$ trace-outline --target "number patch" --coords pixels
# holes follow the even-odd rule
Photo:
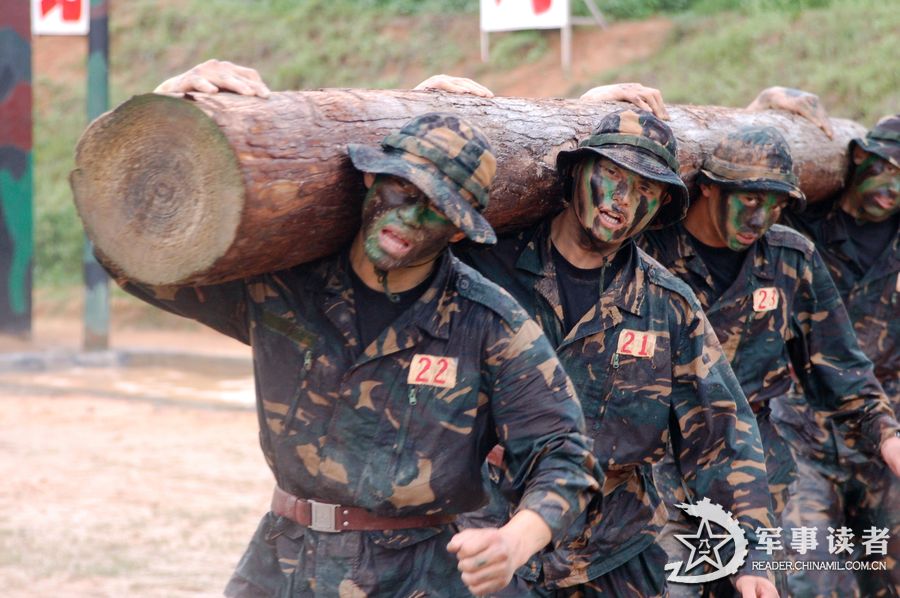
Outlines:
[[[652,333],[625,329],[620,334],[618,340],[617,353],[627,355],[644,358],[650,358],[654,354],[657,337],[657,335]]]
[[[452,388],[456,386],[458,359],[454,358],[421,354],[415,354],[410,366],[407,383],[411,385],[425,385],[446,388]]]
[[[773,310],[777,308],[779,300],[779,296],[776,288],[772,287],[756,289],[753,294],[753,310],[756,312],[764,312]]]

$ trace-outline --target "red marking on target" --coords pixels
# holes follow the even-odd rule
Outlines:
[[[83,7],[83,0],[41,0],[41,16],[46,16],[52,10],[58,6],[61,6],[61,17],[63,21],[76,22],[80,20]]]
[[[552,5],[552,0],[532,0],[532,4],[533,12],[538,15],[548,11]],[[495,0],[498,7],[500,5],[502,0]]]

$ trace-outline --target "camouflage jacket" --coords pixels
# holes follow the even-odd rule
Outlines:
[[[414,305],[368,347],[360,347],[347,252],[275,273],[208,287],[148,288],[124,282],[123,289],[158,307],[196,320],[252,346],[262,449],[280,487],[296,495],[325,502],[362,507],[386,516],[467,512],[485,503],[480,483],[482,461],[497,441],[506,447],[523,494],[519,507],[536,511],[558,536],[570,525],[597,489],[594,464],[574,388],[539,328],[507,294],[446,252],[441,259],[432,283]]]
[[[811,239],[822,256],[841,297],[855,329],[861,348],[874,363],[875,373],[893,403],[894,411],[900,414],[900,230],[897,231],[885,251],[867,272],[863,272],[857,260],[855,248],[841,219],[837,217],[837,201],[827,201],[811,205],[800,215],[785,213],[787,223]]]
[[[691,243],[683,224],[678,225],[647,233],[641,239],[642,246],[661,263],[694,290],[754,411],[766,408],[769,400],[790,394],[793,384],[792,370],[796,374],[806,392],[807,407],[831,418],[848,444],[877,455],[881,441],[900,429],[872,369],[872,364],[859,349],[853,328],[823,261],[811,242],[790,228],[775,225],[749,249],[736,281],[715,301],[712,277]]]
[[[606,476],[601,498],[595,499],[559,549],[542,556],[540,564],[520,573],[523,577],[536,579],[542,569],[546,586],[573,586],[607,573],[650,546],[668,518],[651,472],[652,464],[663,458],[670,436],[685,480],[695,496],[706,497],[734,513],[751,541],[755,541],[757,527],[772,527],[764,458],[755,418],[691,289],[631,243],[623,247],[632,256],[601,296],[599,305],[589,310],[571,332],[566,335],[553,261],[550,255],[549,221],[535,227],[500,240],[495,248],[470,250],[461,258],[473,264],[484,274],[508,290],[540,324],[575,385],[582,402],[589,434],[594,438],[594,452]]]

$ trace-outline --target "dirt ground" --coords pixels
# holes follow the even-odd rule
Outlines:
[[[268,504],[273,481],[258,446],[248,348],[198,327],[113,328],[112,348],[142,355],[167,355],[173,350],[206,358],[198,369],[191,360],[165,361],[149,366],[79,365],[80,323],[76,317],[56,318],[37,313],[32,340],[0,337],[0,388],[0,586],[3,597],[150,597],[219,596]],[[10,358],[50,356],[46,369],[10,366]]]

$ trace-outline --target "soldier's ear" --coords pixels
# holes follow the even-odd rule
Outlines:
[[[672,197],[671,188],[667,187],[663,193],[661,197],[660,208],[666,205],[672,201]]]
[[[858,165],[862,163],[866,158],[867,152],[863,148],[858,145],[854,143],[853,148],[851,154],[851,158],[854,164]]]
[[[698,187],[700,191],[701,196],[707,199],[711,199],[713,197],[714,193],[712,185],[708,183],[699,183]]]
[[[371,187],[375,180],[376,176],[374,173],[367,172],[363,173],[363,178],[364,184],[367,189]]]
[[[466,233],[460,230],[450,237],[449,242],[452,243],[456,243],[466,238]]]

